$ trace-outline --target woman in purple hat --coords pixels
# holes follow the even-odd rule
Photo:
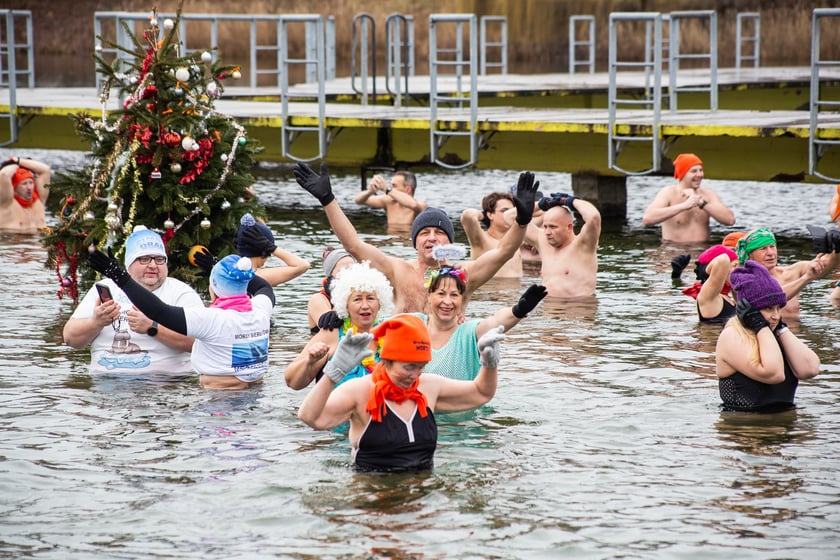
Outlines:
[[[799,380],[814,378],[819,372],[820,360],[813,350],[809,349],[781,320],[781,309],[786,303],[786,296],[780,285],[763,266],[748,260],[743,267],[735,268],[730,274],[730,283],[736,297],[736,316],[727,322],[718,339],[716,349],[716,369],[719,380],[719,390],[725,411],[776,412],[794,407],[794,398]]]

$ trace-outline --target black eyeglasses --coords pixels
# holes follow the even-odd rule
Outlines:
[[[164,265],[167,261],[167,256],[142,256],[137,258],[140,263],[141,264],[145,265],[149,264],[152,260],[158,265]]]

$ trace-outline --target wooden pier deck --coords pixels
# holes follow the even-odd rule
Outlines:
[[[809,112],[800,108],[808,103],[810,75],[807,69],[720,70],[719,76],[719,110],[708,111],[709,94],[680,94],[678,111],[663,109],[660,122],[668,159],[682,152],[695,152],[703,156],[709,177],[738,180],[793,180],[823,182],[808,175]],[[579,172],[617,175],[607,167],[609,122],[606,101],[608,83],[606,74],[560,74],[552,75],[489,75],[479,79],[478,129],[484,141],[476,167],[487,168]],[[430,148],[430,111],[421,101],[428,96],[428,77],[412,77],[409,91],[420,99],[401,109],[384,103],[361,105],[347,78],[327,83],[326,124],[332,135],[326,158],[332,165],[428,165]],[[16,147],[88,149],[74,133],[69,116],[80,111],[100,116],[102,109],[95,88],[36,88],[17,90],[17,111],[22,126]],[[280,146],[282,122],[278,88],[226,88],[224,97],[216,102],[216,110],[236,118],[265,146],[264,159],[283,162]],[[617,134],[651,135],[652,125],[648,111],[624,109],[618,111]],[[644,169],[650,166],[651,146],[636,142],[618,156],[623,169]],[[307,126],[317,125],[318,104],[306,101],[290,102],[290,125]],[[442,130],[469,130],[469,111],[461,109],[438,109]],[[840,113],[822,113],[819,126],[821,139],[840,140]],[[446,144],[447,159],[455,163],[468,156],[467,141],[455,137]],[[303,157],[317,153],[315,135],[304,135],[293,143],[293,154]],[[820,163],[819,170],[827,176],[840,177],[840,158],[831,149]],[[840,99],[840,71],[821,82],[822,97]],[[708,83],[708,71],[681,71],[678,86]],[[619,87],[622,92],[641,91],[645,84],[643,74],[620,77]],[[315,93],[313,84],[301,84],[292,89],[297,99]],[[440,80],[439,91],[456,92],[454,77]],[[8,90],[0,90],[0,110],[8,110]],[[112,98],[105,109],[116,109],[118,101]],[[0,129],[0,139],[9,132]]]

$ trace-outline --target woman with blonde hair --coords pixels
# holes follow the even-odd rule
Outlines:
[[[736,316],[728,321],[718,338],[716,349],[716,369],[719,380],[719,390],[724,409],[728,411],[774,412],[794,408],[794,398],[799,381],[815,377],[819,373],[820,359],[781,321],[781,309],[786,303],[786,296],[780,285],[763,266],[749,260],[741,267],[735,268],[730,274],[730,282],[736,297]]]

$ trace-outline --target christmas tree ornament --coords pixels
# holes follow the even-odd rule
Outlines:
[[[150,175],[150,179],[153,180],[157,180],[161,179],[162,175],[161,170],[160,172],[159,168],[156,167],[151,171]]]
[[[209,97],[214,98],[218,97],[219,94],[218,87],[215,82],[211,82],[207,84],[206,91]]]
[[[247,142],[247,140],[245,136],[240,136],[237,141],[240,146],[244,146]]]
[[[190,264],[197,267],[198,265],[195,260],[195,254],[199,252],[204,252],[209,250],[205,246],[201,245],[193,245],[188,252],[188,260]]]
[[[117,211],[118,207],[118,206],[115,202],[111,201],[108,204],[107,208],[109,212],[113,213]]]
[[[174,228],[175,226],[174,221],[170,220],[172,219],[167,218],[164,222],[164,227],[166,230],[170,230]]]
[[[226,162],[228,159],[228,155],[223,153],[220,156],[221,161]]]
[[[174,88],[173,93],[174,95],[179,97],[183,95],[183,89],[179,86]]]
[[[195,144],[194,140],[190,137],[186,136],[182,139],[181,143],[181,147],[186,151],[190,151],[194,148],[193,147]]]
[[[231,203],[227,200],[223,200],[221,204],[221,209],[226,210],[230,208],[231,207]]]
[[[201,60],[205,63],[210,63],[212,60],[212,55],[209,51],[204,51],[201,55]]]
[[[200,223],[200,227],[205,230],[207,230],[211,227],[211,223],[209,219],[205,218],[203,219],[202,219]]]
[[[181,173],[182,168],[181,164],[177,162],[174,162],[170,164],[170,170],[172,173],[179,174]]]
[[[87,211],[84,215],[84,220],[87,221],[91,221],[95,220],[96,216],[95,215],[92,211]]]
[[[241,78],[241,72],[237,70],[234,70],[232,73],[232,77],[237,80]]]
[[[171,18],[166,18],[164,21],[163,26],[166,31],[171,31],[174,27],[174,22]]]
[[[158,26],[158,22],[157,18],[152,17],[151,19],[150,17],[150,24],[152,27],[156,27]]]
[[[175,78],[180,82],[185,82],[189,80],[190,75],[188,69],[184,67],[179,67],[175,72]]]

